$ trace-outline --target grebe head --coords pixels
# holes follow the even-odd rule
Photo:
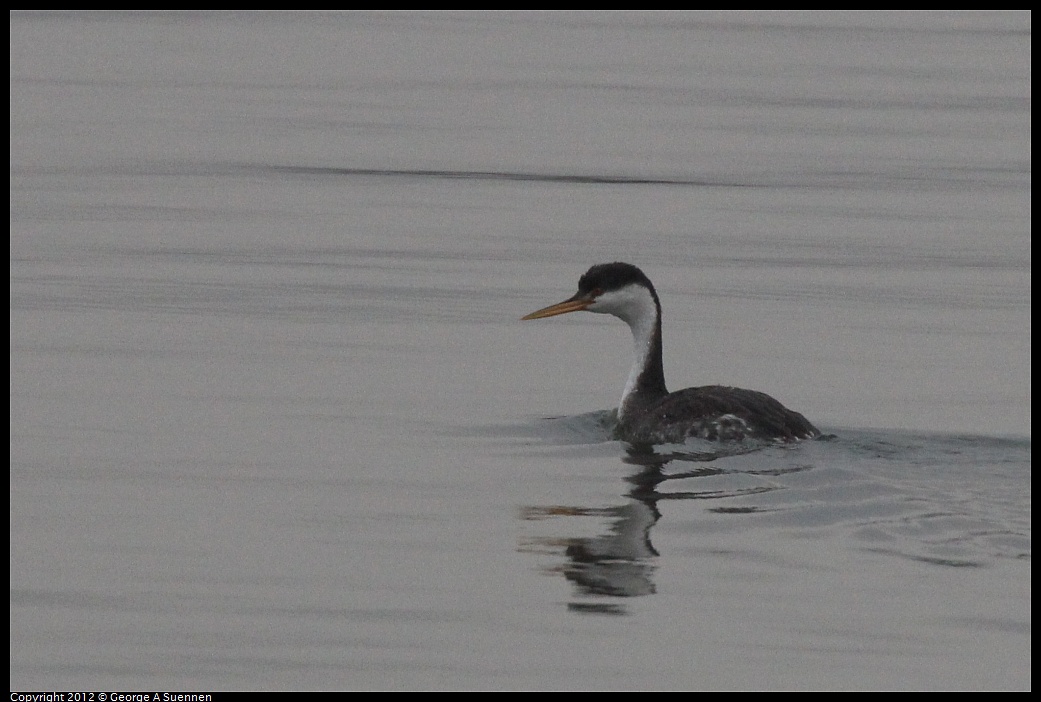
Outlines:
[[[633,328],[653,323],[660,318],[660,304],[653,284],[639,268],[627,263],[615,262],[592,266],[579,280],[578,292],[567,300],[533,312],[521,319],[527,320],[543,318],[582,310],[591,312],[611,314],[625,321]]]

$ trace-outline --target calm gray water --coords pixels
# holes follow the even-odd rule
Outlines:
[[[1028,13],[165,14],[12,14],[11,19],[11,689],[504,689],[1028,689],[1031,683],[1030,372],[1031,21]],[[717,382],[767,391],[806,415],[833,438],[707,460],[697,445],[640,452],[612,440],[600,421],[619,397],[630,359],[629,330],[599,314],[520,322],[521,315],[568,296],[589,264],[631,260],[654,279],[665,307],[665,372],[673,389]]]

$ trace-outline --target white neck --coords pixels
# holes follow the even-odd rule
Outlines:
[[[651,313],[638,316],[635,320],[629,323],[633,338],[633,361],[626,384],[623,391],[619,406],[619,419],[622,419],[628,400],[636,389],[639,378],[648,364],[651,351],[656,319],[656,311],[651,300]]]
[[[641,375],[653,360],[655,334],[659,312],[654,300],[649,291],[641,285],[630,285],[619,290],[602,294],[587,310],[592,312],[612,314],[626,322],[630,327],[633,338],[633,361],[618,409],[619,421],[624,417],[628,401],[637,390]]]

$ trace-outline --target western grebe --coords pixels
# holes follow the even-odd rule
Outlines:
[[[619,404],[617,433],[620,439],[638,443],[679,443],[690,437],[712,440],[768,439],[788,441],[817,437],[821,433],[800,414],[788,409],[775,399],[761,392],[722,386],[695,387],[669,393],[665,385],[662,357],[661,305],[650,279],[638,268],[628,263],[616,262],[592,266],[580,279],[577,292],[573,297],[523,316],[524,320],[544,318],[581,310],[615,315],[630,326],[634,342],[634,361]]]

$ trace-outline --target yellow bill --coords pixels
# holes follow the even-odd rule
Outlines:
[[[535,311],[521,318],[523,320],[530,320],[549,317],[586,309],[594,300],[585,296],[576,296],[562,302]]]

